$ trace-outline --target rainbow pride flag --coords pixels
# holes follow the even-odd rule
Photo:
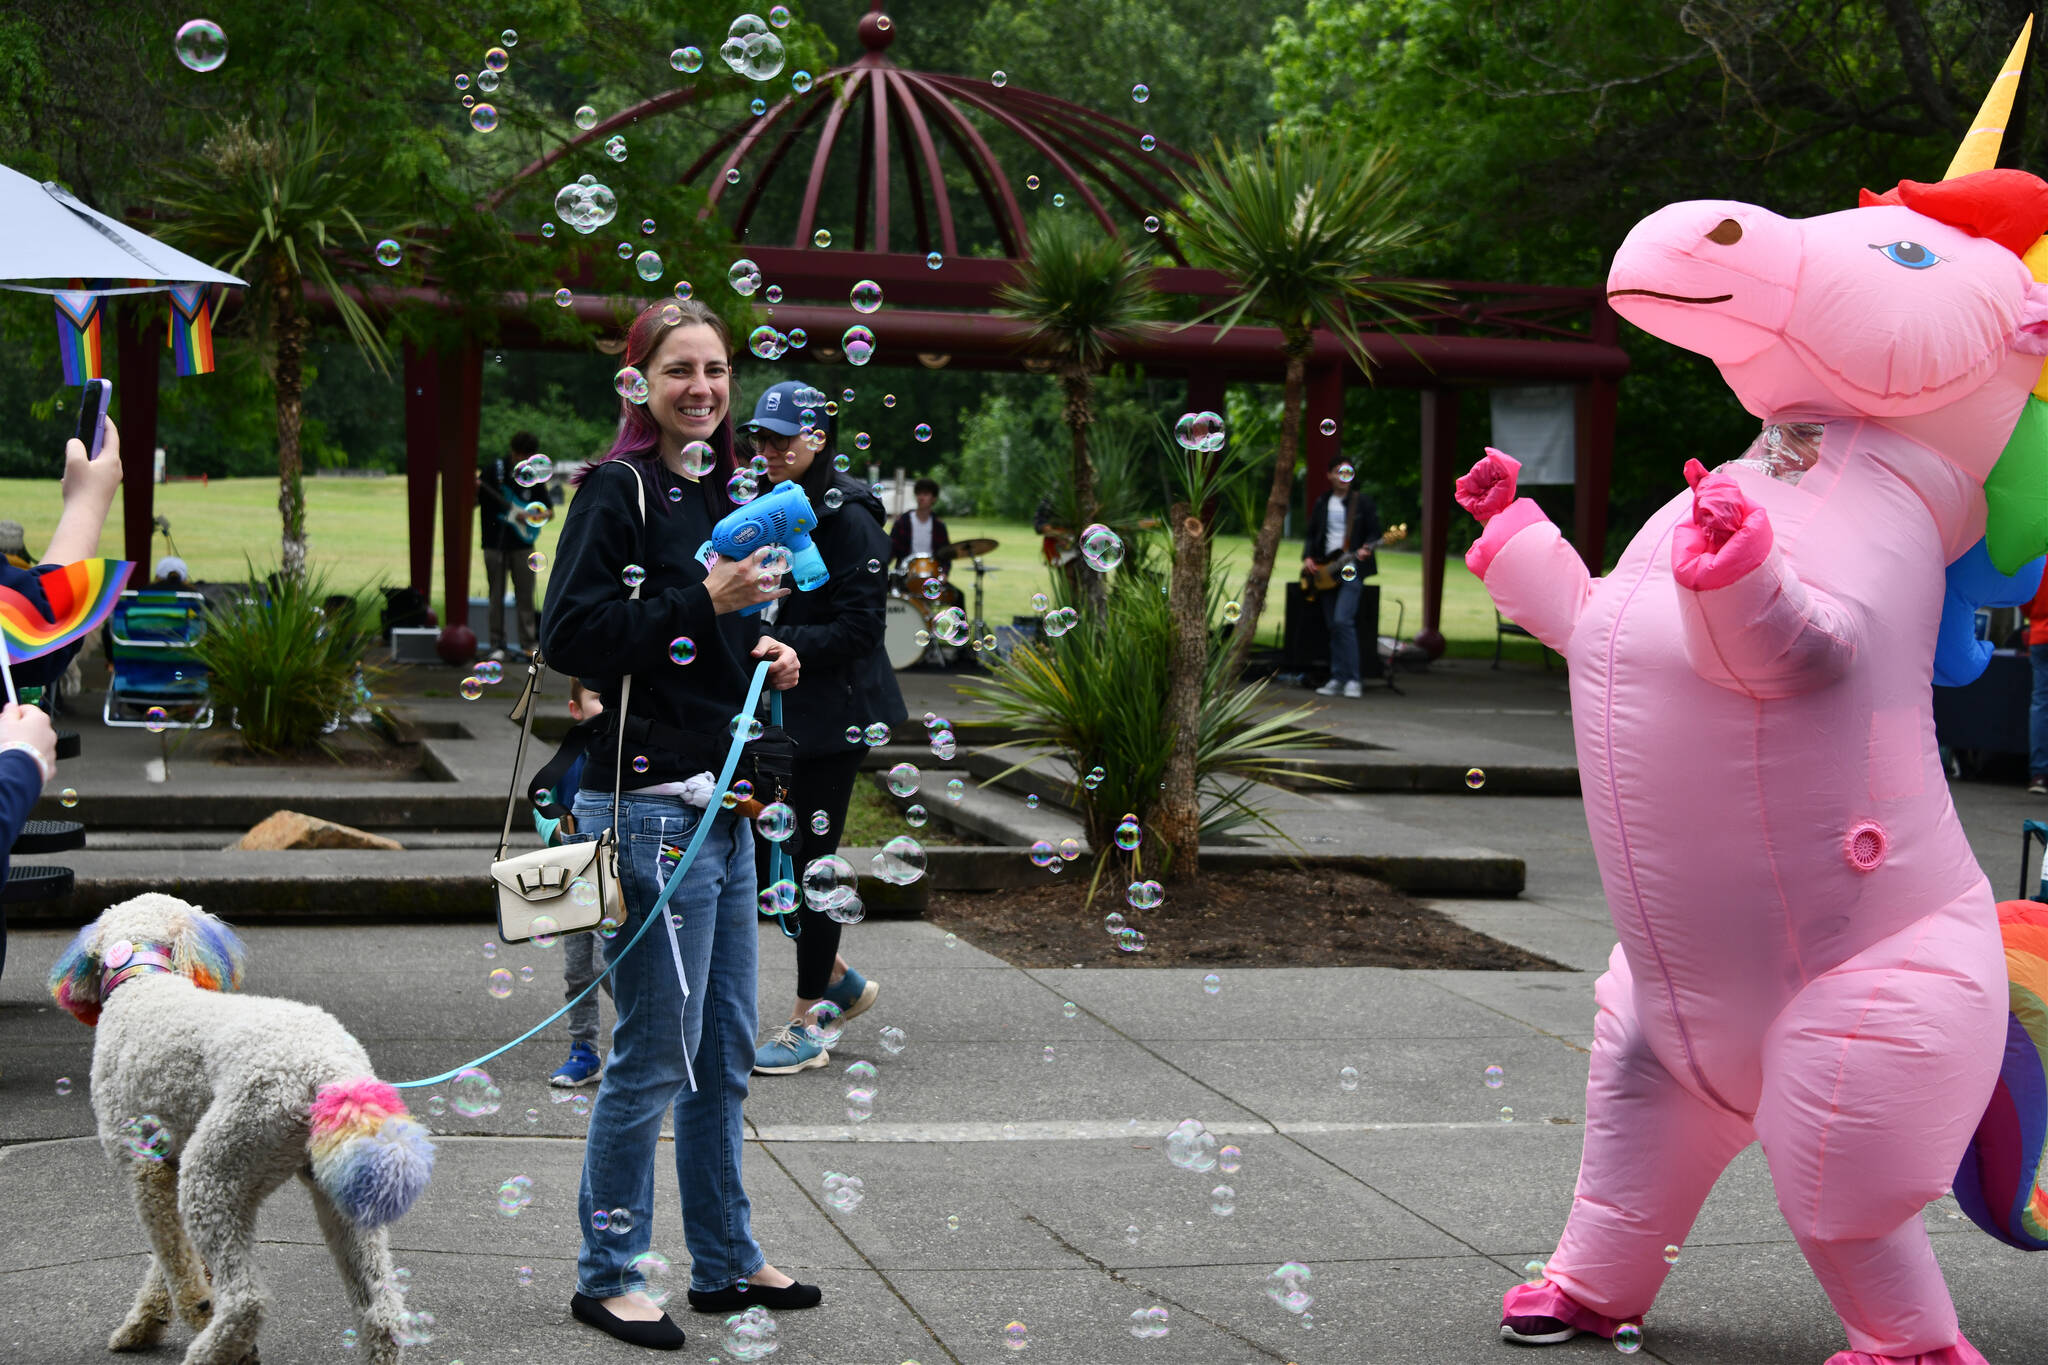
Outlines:
[[[66,564],[39,575],[40,585],[50,604],[51,614],[46,617],[25,594],[0,586],[0,635],[8,662],[26,661],[61,648],[98,627],[111,613],[134,568],[134,562],[103,559],[92,559]]]
[[[58,292],[54,297],[60,357],[66,385],[78,386],[88,379],[103,377],[101,340],[102,298],[98,293],[82,289]]]
[[[174,353],[177,374],[182,377],[212,373],[214,369],[214,352],[211,322],[210,286],[202,284],[173,285],[169,291],[170,304],[167,343]]]

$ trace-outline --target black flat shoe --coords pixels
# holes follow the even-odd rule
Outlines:
[[[708,1292],[691,1289],[687,1294],[693,1312],[707,1314],[728,1314],[740,1312],[757,1305],[773,1311],[789,1311],[813,1308],[822,1302],[822,1291],[819,1287],[792,1281],[791,1285],[775,1288],[750,1284],[743,1288],[736,1286]]]
[[[571,1306],[573,1316],[580,1321],[627,1343],[652,1349],[672,1351],[682,1349],[685,1344],[685,1333],[666,1313],[656,1321],[637,1321],[622,1319],[606,1308],[600,1300],[579,1293],[572,1295]]]

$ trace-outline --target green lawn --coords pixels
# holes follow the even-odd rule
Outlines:
[[[403,479],[310,479],[306,481],[312,565],[327,573],[337,592],[406,581],[407,545]],[[212,580],[242,578],[245,557],[262,570],[275,565],[278,552],[275,481],[251,478],[161,485],[156,489],[155,511],[169,519],[178,548],[198,578]],[[993,537],[1001,547],[987,558],[985,617],[995,625],[1031,611],[1030,597],[1047,587],[1037,536],[1026,523],[954,517],[947,520],[954,539]],[[1494,636],[1494,614],[1483,588],[1454,555],[1445,575],[1443,631],[1455,654],[1491,654]],[[32,551],[47,543],[60,507],[56,481],[0,480],[0,516],[23,522]],[[1393,631],[1398,601],[1406,604],[1405,632],[1412,635],[1420,623],[1422,558],[1414,553],[1387,552],[1381,555],[1382,632]],[[1240,576],[1250,560],[1250,537],[1230,536],[1217,541],[1218,562]],[[121,506],[117,499],[102,546],[103,554],[121,554]],[[1261,638],[1277,641],[1281,621],[1278,591],[1262,621]],[[482,553],[471,546],[471,593],[482,594]],[[1298,543],[1282,545],[1280,572],[1288,578],[1299,556]],[[544,528],[537,548],[551,553],[560,519]],[[434,565],[435,609],[440,607],[442,561],[437,548]],[[1518,640],[1519,654],[1535,658],[1533,642]],[[960,575],[972,609],[971,573]],[[160,535],[152,553],[167,552]]]

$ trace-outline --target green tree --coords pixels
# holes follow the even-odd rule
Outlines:
[[[1284,362],[1283,406],[1263,518],[1254,539],[1253,559],[1241,598],[1242,615],[1227,654],[1230,675],[1242,667],[1262,614],[1290,496],[1300,444],[1307,357],[1319,326],[1340,338],[1363,371],[1371,372],[1360,331],[1400,323],[1406,308],[1435,296],[1434,286],[1380,274],[1412,248],[1422,232],[1406,201],[1407,188],[1389,147],[1364,145],[1344,131],[1307,131],[1225,153],[1221,145],[1188,176],[1189,204],[1176,212],[1181,239],[1193,258],[1229,276],[1238,291],[1203,314],[1227,331],[1249,316],[1279,328]]]
[[[372,168],[335,145],[314,117],[295,127],[272,125],[252,129],[246,120],[224,125],[194,156],[165,171],[160,182],[161,236],[247,281],[246,316],[272,376],[275,398],[283,572],[294,578],[303,577],[307,547],[301,449],[304,353],[310,329],[304,287],[309,282],[325,291],[352,342],[381,369],[389,354],[383,338],[347,286],[365,280],[371,257],[343,251],[345,237],[367,246],[370,237],[361,220],[387,205]],[[386,222],[385,232],[407,227]]]
[[[1044,215],[1031,226],[1028,257],[1018,265],[1016,280],[999,288],[996,299],[1007,314],[1022,321],[1036,350],[1052,360],[1064,397],[1062,416],[1071,440],[1070,474],[1076,510],[1075,534],[1097,521],[1098,501],[1088,446],[1089,427],[1097,420],[1094,400],[1095,376],[1118,346],[1143,333],[1161,313],[1158,298],[1151,288],[1153,269],[1116,236],[1104,234],[1078,217]],[[1087,599],[1098,612],[1105,597],[1099,577],[1086,576]]]

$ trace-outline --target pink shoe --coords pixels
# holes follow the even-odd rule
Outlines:
[[[1610,1318],[1577,1303],[1562,1289],[1547,1279],[1538,1284],[1521,1284],[1510,1289],[1503,1298],[1502,1340],[1521,1345],[1549,1345],[1570,1340],[1582,1331],[1611,1339],[1621,1325],[1621,1320]]]
[[[1829,1358],[1826,1365],[1989,1365],[1985,1357],[1959,1334],[1955,1344],[1935,1350],[1907,1356],[1883,1355],[1853,1350],[1838,1352]]]

